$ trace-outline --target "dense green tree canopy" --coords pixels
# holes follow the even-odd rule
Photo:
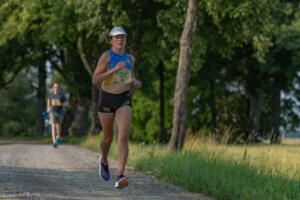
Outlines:
[[[110,47],[103,36],[115,26],[122,26],[128,34],[127,51],[136,56],[136,75],[143,83],[143,89],[134,94],[134,108],[130,139],[145,142],[158,142],[161,116],[161,102],[163,102],[165,129],[168,139],[171,132],[175,82],[179,56],[179,42],[185,20],[188,0],[127,1],[115,0],[27,0],[23,1],[5,0],[0,3],[0,88],[4,91],[12,82],[20,80],[17,75],[23,70],[33,68],[47,63],[58,78],[66,87],[69,94],[88,99],[91,106],[91,73],[94,69],[101,54]],[[277,126],[275,122],[279,120],[279,126],[296,128],[299,124],[299,117],[295,108],[299,99],[300,29],[300,14],[298,1],[261,0],[224,1],[220,0],[198,0],[199,12],[192,56],[191,77],[188,96],[188,127],[193,132],[214,133],[222,136],[229,126],[237,128],[232,141],[241,138],[245,139],[253,133],[268,137]],[[85,54],[89,70],[82,60]],[[279,103],[273,105],[279,95]],[[160,101],[162,91],[164,99]]]

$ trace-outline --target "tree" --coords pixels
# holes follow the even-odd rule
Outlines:
[[[196,27],[198,12],[198,4],[197,0],[189,0],[186,19],[183,31],[181,36],[180,43],[180,55],[176,80],[174,99],[173,124],[172,135],[169,142],[169,146],[170,150],[176,150],[182,148],[184,142],[185,134],[187,127],[187,98],[191,64],[192,52],[192,44],[195,31]]]
[[[29,58],[27,64],[38,68],[38,78],[37,97],[36,116],[35,133],[39,135],[43,134],[44,130],[44,121],[42,117],[42,113],[45,108],[46,80],[46,68],[45,70],[46,61],[49,56],[48,52],[49,48],[49,44],[41,39],[42,34],[41,29],[47,18],[45,15],[41,15],[41,12],[49,6],[47,1],[33,1],[29,2],[25,1],[21,2],[17,2],[10,0],[5,3],[1,5],[0,11],[1,11],[0,15],[8,19],[1,24],[2,28],[0,32],[2,35],[0,44],[4,45],[8,43],[12,40],[22,41],[26,41],[26,45],[25,47],[26,51],[26,55],[18,55],[20,56]],[[12,11],[7,14],[7,10]]]
[[[54,46],[53,50],[54,54],[50,60],[52,68],[56,70],[62,76],[61,82],[68,87],[67,88],[70,93],[70,99],[71,107],[67,111],[63,121],[62,127],[64,127],[62,133],[66,134],[71,125],[73,124],[72,132],[76,135],[81,136],[85,135],[88,127],[89,99],[91,95],[91,90],[92,86],[89,74],[84,65],[81,59],[81,53],[78,48],[78,40],[81,36],[81,34],[78,30],[78,22],[80,17],[76,12],[75,6],[73,1],[53,1],[51,7],[48,11],[50,16],[45,26],[45,33],[43,36],[44,40],[48,41]],[[91,122],[95,121],[93,117]],[[93,40],[93,41],[95,45],[95,40]],[[76,112],[76,118],[74,116]]]
[[[5,87],[0,90],[0,135],[8,136],[27,135],[32,135],[33,127],[35,120],[35,106],[37,100],[35,96],[35,90],[32,86],[31,83],[36,75],[34,71],[26,69],[22,69],[16,76],[14,81]]]
[[[271,131],[270,144],[277,144],[281,142],[281,134],[279,130],[279,126],[283,125],[282,121],[282,115],[292,115],[287,112],[283,112],[282,105],[287,104],[281,97],[282,92],[288,93],[292,92],[295,99],[299,99],[299,96],[297,94],[298,88],[294,86],[296,86],[298,81],[299,65],[299,45],[300,39],[299,35],[300,31],[299,26],[299,2],[295,1],[282,1],[279,7],[280,9],[276,16],[277,21],[274,37],[274,47],[270,53],[269,61],[273,66],[269,73],[271,78],[271,83],[270,87],[271,95],[270,93],[272,109],[271,114]],[[292,123],[288,123],[293,126],[297,125]],[[292,108],[290,112],[295,112]],[[292,104],[296,104],[295,102]]]

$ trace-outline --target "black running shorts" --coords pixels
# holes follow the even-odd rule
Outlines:
[[[124,92],[119,94],[114,94],[108,93],[102,90],[101,90],[99,95],[98,102],[98,109],[97,107],[98,112],[105,113],[115,113],[117,109],[121,107],[126,105],[132,107],[132,102],[129,91]]]

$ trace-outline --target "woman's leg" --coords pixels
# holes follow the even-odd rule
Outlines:
[[[116,120],[118,131],[118,169],[119,175],[123,175],[124,173],[125,167],[127,160],[129,148],[128,147],[128,136],[131,119],[131,107],[129,106],[122,106],[117,110],[115,114],[116,116]]]
[[[114,114],[112,113],[102,113],[98,112],[98,114],[103,131],[104,135],[104,137],[101,142],[100,145],[101,150],[102,154],[102,160],[103,164],[107,165],[108,163],[107,157],[110,149],[111,144],[113,140],[113,132]]]

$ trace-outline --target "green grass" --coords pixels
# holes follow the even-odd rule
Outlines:
[[[201,192],[220,199],[224,199],[259,200],[257,199],[266,200],[283,200],[300,198],[300,186],[299,181],[291,180],[282,176],[270,176],[262,173],[258,173],[256,169],[246,164],[237,163],[229,161],[221,161],[216,157],[209,157],[197,152],[186,151],[182,153],[177,152],[168,154],[164,156],[158,156],[151,159],[145,158],[138,161],[136,167],[143,171],[149,171],[156,176],[174,184],[185,188],[191,191]]]
[[[187,138],[183,152],[168,152],[167,147],[159,145],[146,145],[130,143],[130,150],[128,164],[140,170],[151,174],[166,181],[184,188],[191,191],[203,193],[218,199],[243,200],[300,200],[300,141],[295,140],[287,141],[283,141],[283,145],[271,145],[267,144],[257,145],[223,145],[217,144],[197,138]],[[64,137],[61,142],[76,144],[96,152],[100,152],[99,143],[101,136],[90,136],[81,138],[75,137]],[[110,157],[117,159],[117,145],[115,140],[112,145],[110,153]]]
[[[291,180],[300,180],[300,140],[284,140],[281,145],[258,144],[259,145],[225,145],[215,144],[209,141],[202,140],[199,138],[191,138],[186,141],[184,149],[186,150],[193,151],[201,152],[201,154],[210,155],[214,154],[219,158],[217,159],[225,162],[230,161],[239,164],[246,164],[256,169],[258,173],[263,173],[272,176],[282,176],[286,177]]]

